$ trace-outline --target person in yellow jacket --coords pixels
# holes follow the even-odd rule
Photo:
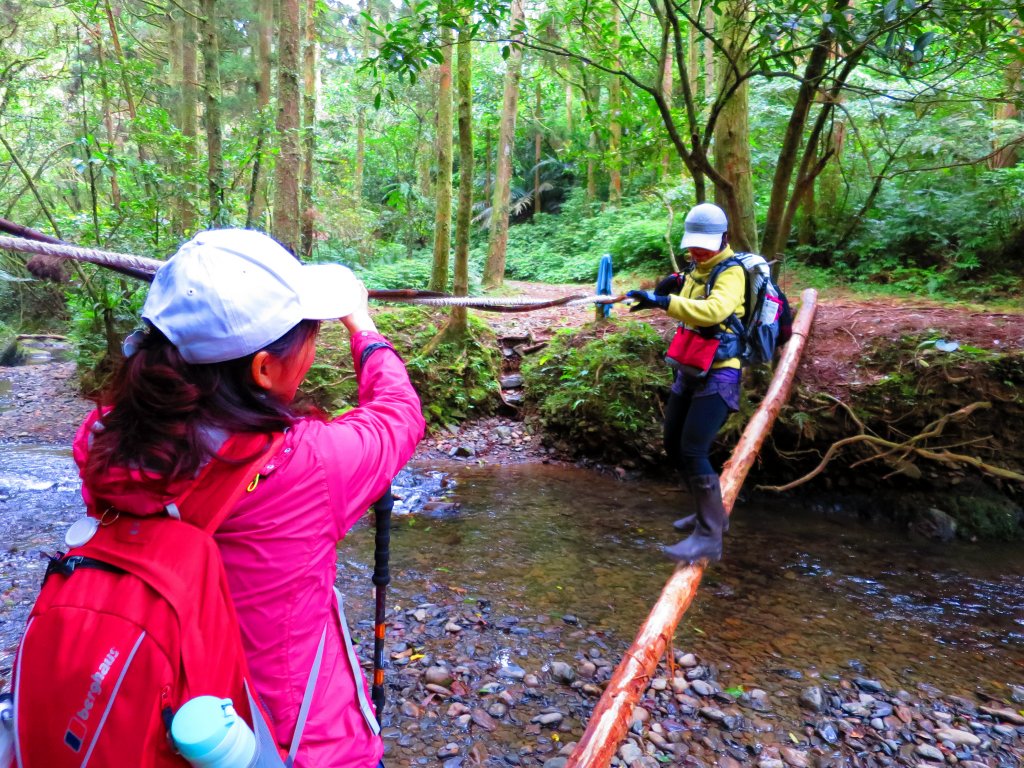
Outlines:
[[[722,500],[719,477],[709,460],[710,446],[730,413],[739,410],[741,370],[740,340],[726,321],[743,318],[747,279],[739,261],[715,270],[735,254],[728,244],[728,220],[723,210],[714,204],[701,203],[688,212],[681,247],[688,250],[692,266],[688,272],[668,276],[652,291],[630,291],[627,296],[635,301],[631,311],[656,308],[664,310],[684,326],[679,332],[688,342],[688,358],[676,365],[676,375],[665,411],[664,444],[669,458],[679,469],[696,501],[696,513],[675,521],[677,531],[693,530],[689,537],[664,549],[665,554],[679,562],[718,561],[722,556],[722,536],[729,526]],[[711,290],[706,287],[714,271]]]

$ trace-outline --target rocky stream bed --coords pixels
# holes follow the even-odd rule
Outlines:
[[[863,559],[891,530],[859,544],[840,538],[850,519],[831,520],[836,541],[812,556],[785,549],[769,518],[752,509],[751,528],[736,520],[724,563],[709,572],[693,614],[678,630],[672,655],[648,684],[615,762],[631,768],[663,765],[786,768],[961,765],[965,768],[1020,768],[1024,761],[1024,562],[1011,554],[1003,568],[981,574],[953,562],[955,554],[929,552],[923,566],[917,549],[907,543],[881,563],[846,572],[830,558]],[[428,437],[410,471],[400,476],[389,621],[388,705],[383,720],[387,765],[561,767],[582,733],[587,718],[670,568],[651,553],[666,534],[679,491],[666,485],[634,486],[614,472],[598,476],[560,461],[520,422],[496,418]],[[73,429],[90,405],[75,394],[71,363],[0,369],[0,686],[8,685],[16,643],[43,573],[39,552],[53,550],[79,512],[77,479],[67,449]],[[357,618],[372,615],[369,575],[372,531],[364,524],[341,545],[339,582]],[[563,495],[551,502],[558,528],[531,515],[529,500],[564,483]],[[531,552],[580,534],[572,550],[554,550],[538,562]],[[574,521],[573,500],[591,509],[607,503],[607,513]],[[355,636],[368,648],[373,644],[371,623],[353,619]],[[817,537],[821,531],[796,520],[793,537]],[[517,528],[536,527],[530,545],[516,539]],[[518,462],[524,470],[507,476],[501,468]]]

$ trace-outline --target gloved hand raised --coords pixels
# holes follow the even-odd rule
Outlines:
[[[679,273],[671,273],[660,281],[654,288],[653,293],[658,296],[666,296],[672,294],[679,294],[683,286],[684,276]]]
[[[646,309],[658,308],[663,310],[667,310],[669,306],[670,300],[668,296],[660,296],[651,291],[637,290],[633,290],[626,293],[626,298],[632,299],[635,303],[630,307],[630,312]]]

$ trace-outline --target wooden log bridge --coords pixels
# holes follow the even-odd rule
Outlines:
[[[567,761],[566,768],[603,768],[609,765],[631,724],[633,709],[646,689],[670,643],[680,619],[693,601],[704,571],[702,564],[677,566],[631,646],[626,652],[594,709],[583,736]],[[801,306],[795,321],[791,340],[786,344],[775,374],[764,399],[748,423],[722,473],[721,482],[723,501],[726,511],[730,514],[743,482],[789,393],[816,312],[817,292],[807,288],[801,295]]]

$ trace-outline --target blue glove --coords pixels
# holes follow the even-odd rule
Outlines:
[[[684,283],[684,276],[679,273],[672,273],[660,281],[655,287],[653,291],[655,295],[662,296],[673,294],[679,295]]]
[[[664,310],[668,309],[670,302],[669,296],[660,296],[651,291],[638,290],[634,290],[626,293],[626,298],[632,299],[635,303],[630,307],[630,312],[635,312],[640,310],[658,308]]]

